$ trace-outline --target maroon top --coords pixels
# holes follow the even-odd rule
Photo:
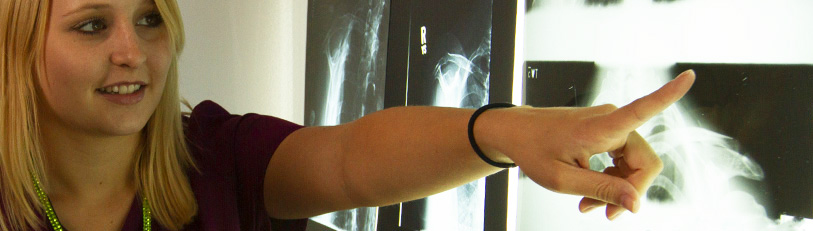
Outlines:
[[[255,114],[232,115],[216,103],[209,101],[204,101],[195,107],[190,117],[184,118],[186,134],[191,152],[201,173],[192,170],[187,173],[199,207],[198,214],[191,223],[185,226],[184,230],[221,231],[243,230],[248,231],[260,230],[287,231],[305,231],[307,220],[278,220],[269,218],[265,210],[263,200],[263,185],[266,168],[275,150],[287,136],[302,126],[277,118]],[[134,199],[122,231],[142,231],[141,201]],[[152,230],[166,230],[153,218]]]

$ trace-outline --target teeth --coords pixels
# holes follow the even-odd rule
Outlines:
[[[130,84],[128,85],[122,85],[103,88],[97,89],[100,91],[107,94],[118,94],[122,95],[126,94],[130,94],[134,92],[139,90],[142,86],[143,85],[135,84]]]
[[[122,85],[119,90],[119,94],[125,95],[123,94],[128,94],[132,93],[133,88],[134,89],[133,85]]]

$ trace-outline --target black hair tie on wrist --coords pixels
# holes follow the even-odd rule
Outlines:
[[[471,145],[476,154],[484,161],[489,164],[496,167],[503,168],[509,168],[516,167],[515,163],[500,163],[488,158],[482,151],[477,144],[474,135],[473,130],[476,119],[478,116],[487,110],[495,108],[506,108],[515,107],[515,105],[508,103],[493,103],[481,107],[474,112],[469,121],[468,126],[468,137]]]

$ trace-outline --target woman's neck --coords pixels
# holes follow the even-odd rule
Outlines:
[[[45,169],[48,186],[45,190],[51,198],[57,197],[76,200],[89,200],[109,197],[114,195],[129,194],[135,192],[135,182],[134,171],[136,156],[140,150],[139,145],[142,141],[140,133],[124,136],[108,136],[94,135],[70,129],[65,126],[51,124],[42,128],[44,154],[46,165]]]

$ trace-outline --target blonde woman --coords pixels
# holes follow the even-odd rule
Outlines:
[[[494,173],[515,162],[532,180],[553,191],[586,196],[578,206],[581,212],[606,205],[606,215],[612,219],[625,210],[638,211],[638,199],[662,168],[659,159],[633,129],[686,94],[695,76],[690,70],[656,92],[620,109],[609,105],[587,108],[509,108],[498,105],[478,110],[420,107],[386,109],[345,125],[330,127],[304,127],[272,117],[254,114],[232,115],[210,100],[197,105],[188,117],[181,114],[178,91],[177,60],[184,42],[182,21],[175,0],[2,0],[0,6],[0,170],[0,230],[305,230],[304,218],[327,212],[363,206],[379,206],[424,197]],[[602,173],[589,171],[587,160],[592,154],[610,151],[617,165]]]

